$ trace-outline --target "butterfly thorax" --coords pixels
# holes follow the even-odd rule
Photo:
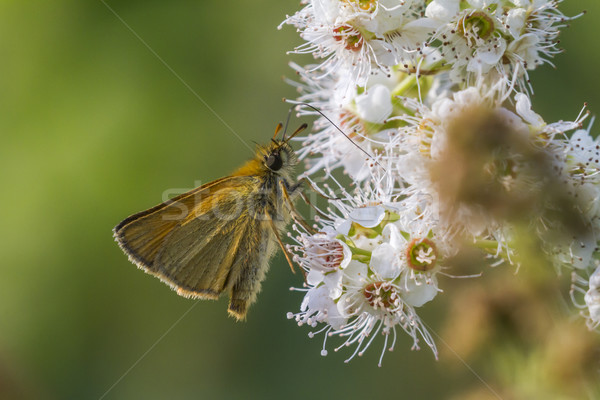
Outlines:
[[[250,211],[257,219],[263,219],[265,213],[269,215],[277,225],[287,219],[283,214],[282,205],[284,204],[281,186],[282,185],[289,189],[293,183],[292,177],[296,163],[297,165],[297,158],[292,148],[284,141],[274,140],[266,146],[257,146],[256,157],[249,161],[231,175],[236,176],[245,176],[254,178],[248,196],[252,200],[249,202],[255,205],[254,209]]]

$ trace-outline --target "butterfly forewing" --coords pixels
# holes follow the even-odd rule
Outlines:
[[[155,258],[167,235],[189,215],[191,210],[195,209],[199,197],[208,195],[213,187],[231,177],[226,177],[199,187],[149,209],[133,215],[124,220],[114,228],[114,236],[122,249],[136,265],[150,273],[157,274],[158,272],[154,264]]]
[[[167,283],[181,295],[187,297],[216,299],[223,290],[231,292],[230,312],[238,318],[244,318],[247,308],[254,300],[265,274],[270,256],[274,250],[272,229],[266,225],[265,207],[256,205],[255,198],[261,191],[261,180],[251,176],[232,176],[215,181],[184,194],[151,209],[129,217],[115,228],[115,236],[122,248],[138,266]]]

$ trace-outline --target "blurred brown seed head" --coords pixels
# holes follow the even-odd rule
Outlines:
[[[566,181],[557,165],[556,155],[543,145],[515,115],[502,108],[494,108],[484,105],[477,105],[465,110],[446,125],[446,142],[439,154],[430,165],[430,176],[439,196],[441,219],[450,224],[480,223],[477,218],[501,224],[509,223],[527,226],[541,236],[542,241],[551,243],[568,242],[591,234],[590,223],[582,214],[583,206]],[[465,215],[475,219],[465,222]]]
[[[543,179],[547,174],[544,170],[548,162],[541,151],[532,146],[529,136],[529,132],[520,130],[510,123],[505,113],[482,105],[464,111],[461,115],[448,123],[446,149],[431,166],[430,172],[432,180],[437,188],[445,217],[451,220],[460,205],[481,210],[496,220],[519,219],[531,213],[535,207],[541,191]]]

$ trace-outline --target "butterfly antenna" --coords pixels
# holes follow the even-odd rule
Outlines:
[[[275,132],[272,139],[273,140],[275,139],[281,130],[283,126],[281,122],[279,122],[275,130]],[[287,124],[286,122],[286,126],[287,128]],[[285,137],[285,132],[284,135]]]
[[[305,123],[303,123],[300,127],[295,130],[288,138],[284,140],[284,143],[286,143],[294,137],[306,129],[309,126]]]
[[[292,112],[295,107],[296,106],[294,106],[289,109],[285,124],[284,133],[283,131],[282,141],[286,142],[285,136],[287,131],[288,126]]]
[[[385,168],[377,161],[375,157],[374,157],[365,150],[359,146],[339,127],[328,117],[321,111],[317,108],[308,103],[302,102],[298,102],[286,99],[284,100],[293,104],[300,105],[308,107],[314,110],[324,118],[330,123],[344,136],[355,146],[361,151],[365,154],[371,159],[380,167],[385,171]]]

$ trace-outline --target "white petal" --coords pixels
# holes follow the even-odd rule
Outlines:
[[[335,230],[340,234],[345,235],[347,235],[352,225],[352,221],[349,219],[337,219],[334,223]]]
[[[341,161],[345,171],[350,177],[357,181],[361,181],[367,178],[369,174],[369,169],[366,162],[367,156],[362,152],[353,146],[353,148],[346,152]]]
[[[342,275],[341,271],[336,271],[328,273],[323,276],[323,281],[325,285],[329,291],[329,296],[333,299],[340,297],[342,293]]]
[[[506,49],[506,42],[503,40],[497,40],[494,46],[491,46],[486,49],[481,49],[477,51],[477,57],[483,62],[487,64],[492,66],[497,64],[500,60],[504,54]]]
[[[402,296],[406,303],[415,307],[419,307],[435,298],[438,292],[436,278],[434,276],[430,278],[431,282],[429,283],[425,283],[425,279],[419,280],[419,285],[415,280],[408,277],[406,279],[406,287],[407,291]]]
[[[398,254],[394,248],[388,243],[383,243],[372,252],[370,264],[369,263],[371,269],[379,279],[394,279],[399,275],[400,271],[398,264],[399,258]]]
[[[441,98],[432,105],[432,111],[434,114],[439,116],[441,120],[447,120],[451,116],[452,116],[457,107],[455,102],[450,99],[446,98]]]
[[[590,276],[589,285],[590,289],[600,289],[600,266],[598,267],[597,267],[594,273]]]
[[[507,128],[511,129],[514,133],[519,133],[525,136],[529,135],[529,128],[523,121],[523,119],[514,113],[504,108],[500,108],[496,110],[497,114],[502,117],[503,122]]]
[[[478,88],[474,87],[468,87],[467,89],[457,92],[453,95],[455,102],[462,106],[469,106],[473,104],[478,104],[482,102],[482,96]]]
[[[595,322],[600,322],[600,290],[592,290],[588,291],[584,297],[585,302],[588,307],[590,314],[590,318]]]
[[[379,64],[389,66],[394,66],[397,62],[397,54],[393,46],[382,40],[370,40],[369,45]]]
[[[508,45],[508,51],[517,55],[527,64],[528,69],[532,69],[541,59],[538,53],[538,49],[539,39],[537,35],[532,33],[528,33],[520,36],[515,40]]]
[[[368,266],[365,264],[355,260],[352,260],[346,268],[343,274],[342,281],[345,285],[356,286],[362,286],[366,281],[368,277]]]
[[[336,330],[341,329],[346,323],[346,318],[340,314],[336,303],[332,301],[327,309],[327,321],[332,328]]]
[[[510,34],[516,39],[520,36],[524,28],[527,15],[527,11],[523,8],[514,8],[509,10],[506,18],[506,25],[508,25]]]
[[[426,17],[445,21],[449,21],[459,12],[460,8],[460,0],[433,0],[427,7],[425,13]]]
[[[390,90],[385,85],[375,85],[362,94],[356,97],[356,106],[359,116],[364,120],[376,123],[383,123],[391,114],[393,109]]]
[[[592,261],[592,257],[594,253],[596,245],[596,241],[592,238],[582,238],[584,237],[578,239],[572,244],[570,249],[571,257],[571,265],[575,268],[580,269],[584,269],[588,267]]]
[[[360,236],[353,239],[354,243],[355,244],[357,248],[359,248],[363,250],[372,251],[379,246],[382,242],[383,238],[380,236],[378,236],[374,238],[369,238],[363,235],[360,235]]]
[[[397,251],[402,251],[405,247],[407,242],[400,232],[397,226],[393,223],[388,223],[384,228],[382,234],[383,238]]]
[[[345,243],[339,240],[336,241],[342,246],[343,252],[343,258],[341,263],[340,264],[340,269],[343,269],[347,267],[352,260],[352,252],[348,245]]]
[[[357,223],[366,228],[372,228],[378,226],[381,222],[385,216],[385,209],[381,206],[369,206],[363,207],[356,208],[351,212],[349,216],[351,220]]]
[[[350,293],[346,292],[340,298],[337,302],[337,308],[338,314],[346,318],[353,316],[356,312],[355,306],[353,302],[354,293]]]
[[[329,0],[313,0],[311,1],[314,11],[314,15],[318,21],[331,25],[335,24],[337,19],[340,15],[340,8],[337,3],[337,2]]]
[[[490,45],[487,47],[478,49],[474,57],[468,62],[467,70],[473,72],[487,72],[492,67],[499,63],[506,50],[506,42],[502,39],[494,41],[494,45]]]
[[[309,299],[308,300],[308,308],[312,310],[322,310],[326,309],[328,305],[327,303],[332,300],[329,297],[327,288],[323,286],[309,290],[308,295]]]
[[[516,110],[519,115],[528,123],[534,128],[539,129],[543,127],[545,123],[541,116],[536,113],[532,110],[532,106],[530,100],[528,96],[522,93],[518,93],[515,97],[516,103]]]
[[[315,286],[322,282],[324,277],[322,272],[315,269],[311,269],[308,273],[306,277],[306,282],[310,285]]]
[[[497,4],[499,0],[468,0],[468,3],[474,8],[482,9],[488,7],[493,4]]]
[[[436,29],[441,26],[441,22],[428,18],[421,18],[411,21],[404,26],[403,33],[414,34],[418,36],[425,34],[429,34]]]

